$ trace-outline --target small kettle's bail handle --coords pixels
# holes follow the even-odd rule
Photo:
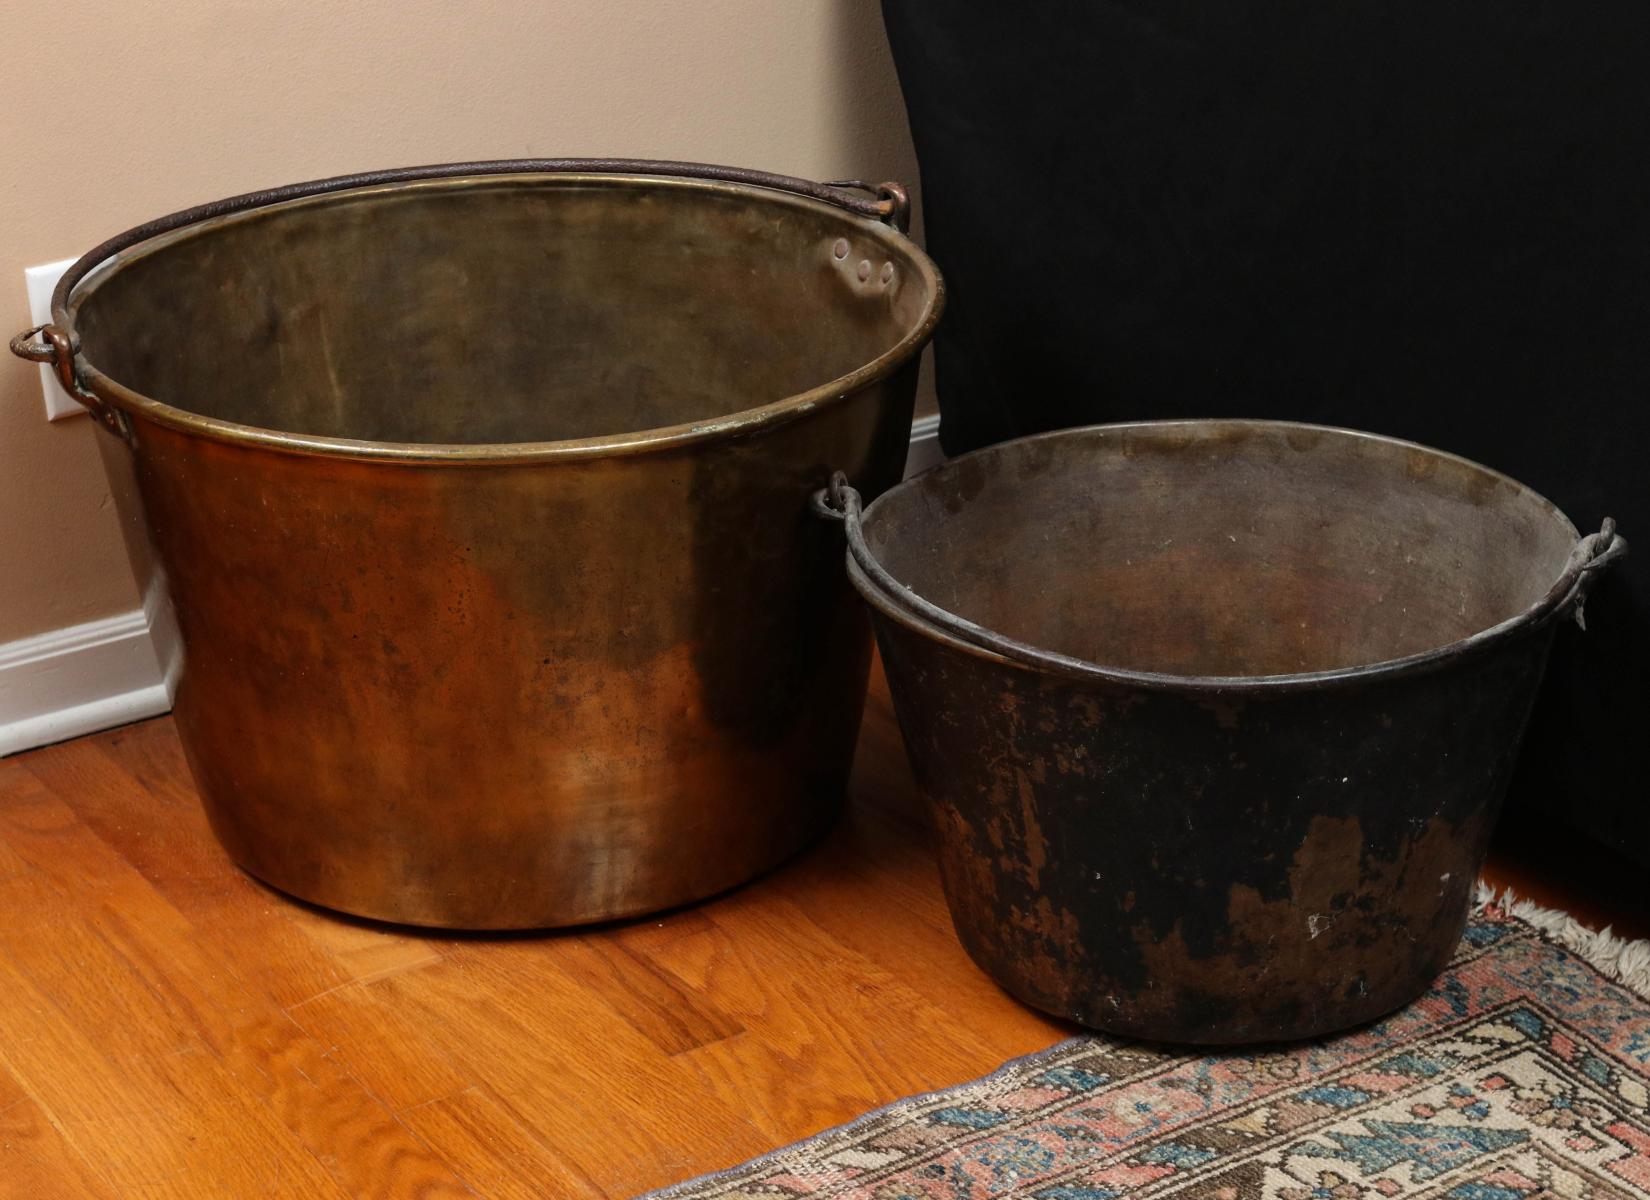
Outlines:
[[[828,485],[812,494],[812,508],[817,515],[835,521],[857,525],[863,506],[862,498],[856,489],[850,485],[844,472],[837,470],[832,473]]]
[[[1586,630],[1584,607],[1587,596],[1603,570],[1615,562],[1627,556],[1629,550],[1628,541],[1617,533],[1614,518],[1605,517],[1600,530],[1581,539],[1574,553],[1574,558],[1580,561],[1579,571],[1564,603],[1572,613],[1579,628]]]

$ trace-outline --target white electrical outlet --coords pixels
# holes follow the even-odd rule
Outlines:
[[[66,259],[58,262],[25,268],[25,273],[33,324],[44,324],[51,321],[50,301],[52,293],[61,277],[76,260]],[[53,366],[43,363],[39,368],[47,418],[54,421],[85,413],[86,409],[67,394],[60,383]]]

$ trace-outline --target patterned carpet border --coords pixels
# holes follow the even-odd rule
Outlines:
[[[1565,915],[1481,886],[1475,912],[1456,959],[1425,997],[1382,1021],[1336,1038],[1250,1053],[1179,1053],[1097,1036],[1083,1036],[1008,1063],[983,1079],[904,1099],[741,1165],[651,1193],[640,1200],[983,1200],[1020,1196],[1041,1200],[1534,1200],[1650,1200],[1650,944],[1590,931]]]

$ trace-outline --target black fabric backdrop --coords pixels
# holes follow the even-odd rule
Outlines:
[[[1309,420],[1392,433],[1477,458],[1542,490],[1588,532],[1608,513],[1640,547],[1588,602],[1589,633],[1562,632],[1515,787],[1515,803],[1561,817],[1650,862],[1650,806],[1641,747],[1650,735],[1650,497],[1645,478],[1650,352],[1650,5],[1634,0],[1195,0],[1056,0],[1018,5],[967,0],[883,0],[920,163],[928,246],[947,277],[951,303],[935,344],[943,445],[949,453],[1066,425],[1155,417],[1256,416]]]

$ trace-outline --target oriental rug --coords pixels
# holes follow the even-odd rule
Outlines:
[[[653,1200],[787,1200],[798,1197],[862,1200],[1119,1200],[1650,1200],[1650,945],[1586,931],[1559,914],[1485,892],[1451,966],[1421,999],[1378,1023],[1325,1040],[1239,1053],[1183,1052],[1096,1036],[1079,1038],[1007,1065],[985,1079],[903,1101],[763,1158],[653,1194]]]

